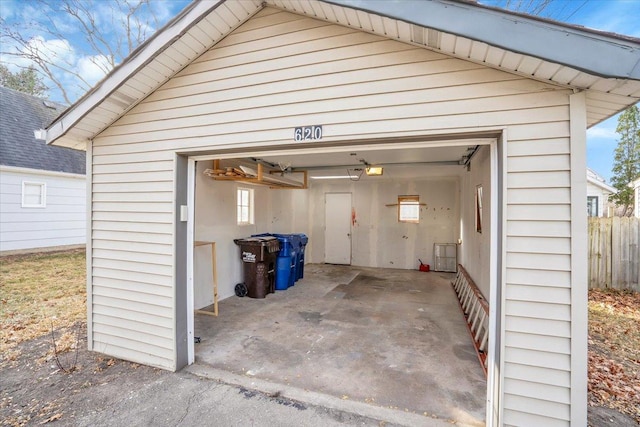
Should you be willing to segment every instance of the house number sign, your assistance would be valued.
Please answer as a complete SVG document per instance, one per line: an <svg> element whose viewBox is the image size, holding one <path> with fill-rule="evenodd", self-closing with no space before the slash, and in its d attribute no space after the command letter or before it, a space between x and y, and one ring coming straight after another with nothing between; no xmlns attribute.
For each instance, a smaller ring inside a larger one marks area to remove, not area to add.
<svg viewBox="0 0 640 427"><path fill-rule="evenodd" d="M301 141L313 141L322 139L322 125L313 125L309 126L305 126L299 127L294 128L294 141L298 142Z"/></svg>

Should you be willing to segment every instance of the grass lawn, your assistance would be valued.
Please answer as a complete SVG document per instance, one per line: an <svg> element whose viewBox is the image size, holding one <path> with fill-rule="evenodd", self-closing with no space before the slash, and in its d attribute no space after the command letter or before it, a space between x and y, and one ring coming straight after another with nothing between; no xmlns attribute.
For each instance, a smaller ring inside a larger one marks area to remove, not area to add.
<svg viewBox="0 0 640 427"><path fill-rule="evenodd" d="M62 352L73 348L77 341L71 326L81 324L86 320L85 254L83 249L64 252L0 257L0 341L1 366L18 358L20 343L51 333L53 327L56 331L67 330L55 338L58 350ZM631 416L640 424L640 330L640 293L613 291L590 290L589 295L589 405L611 408ZM33 356L39 360L45 360L47 355Z"/></svg>
<svg viewBox="0 0 640 427"><path fill-rule="evenodd" d="M3 364L16 359L18 352L17 346L22 342L51 333L52 325L55 330L64 329L86 319L86 308L85 251L80 249L71 251L0 257L0 352ZM68 335L58 337L59 350L66 350L75 343L75 338Z"/></svg>

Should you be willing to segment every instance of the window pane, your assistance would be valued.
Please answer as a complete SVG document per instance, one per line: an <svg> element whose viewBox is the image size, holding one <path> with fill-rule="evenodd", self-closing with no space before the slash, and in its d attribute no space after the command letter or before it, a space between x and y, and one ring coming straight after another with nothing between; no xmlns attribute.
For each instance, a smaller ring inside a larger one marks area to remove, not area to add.
<svg viewBox="0 0 640 427"><path fill-rule="evenodd" d="M483 189L481 185L476 186L476 193L475 200L476 204L475 215L475 223L477 233L482 233L483 215Z"/></svg>
<svg viewBox="0 0 640 427"><path fill-rule="evenodd" d="M239 188L237 191L237 220L238 224L253 224L253 214L252 216L253 208L253 189Z"/></svg>
<svg viewBox="0 0 640 427"><path fill-rule="evenodd" d="M400 207L400 220L419 220L419 206L414 203L402 203Z"/></svg>
<svg viewBox="0 0 640 427"><path fill-rule="evenodd" d="M398 220L402 222L419 222L420 211L419 196L398 196Z"/></svg>
<svg viewBox="0 0 640 427"><path fill-rule="evenodd" d="M587 210L588 216L595 217L599 216L598 215L598 197L596 196L589 196L587 199Z"/></svg>
<svg viewBox="0 0 640 427"><path fill-rule="evenodd" d="M22 203L23 207L45 207L45 184L41 183L35 183L23 182L22 195Z"/></svg>

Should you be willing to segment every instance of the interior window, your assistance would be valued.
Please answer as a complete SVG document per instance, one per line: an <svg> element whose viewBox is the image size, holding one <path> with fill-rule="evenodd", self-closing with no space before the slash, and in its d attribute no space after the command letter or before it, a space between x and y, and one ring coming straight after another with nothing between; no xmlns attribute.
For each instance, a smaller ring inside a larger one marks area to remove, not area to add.
<svg viewBox="0 0 640 427"><path fill-rule="evenodd" d="M237 193L237 223L240 225L244 225L253 224L253 190L245 188L238 188Z"/></svg>
<svg viewBox="0 0 640 427"><path fill-rule="evenodd" d="M418 223L419 221L420 206L419 201L419 196L415 195L409 196L398 196L398 221L403 222Z"/></svg>
<svg viewBox="0 0 640 427"><path fill-rule="evenodd" d="M483 211L483 189L481 184L476 187L475 204L476 207L475 212L475 223L477 233L482 233Z"/></svg>

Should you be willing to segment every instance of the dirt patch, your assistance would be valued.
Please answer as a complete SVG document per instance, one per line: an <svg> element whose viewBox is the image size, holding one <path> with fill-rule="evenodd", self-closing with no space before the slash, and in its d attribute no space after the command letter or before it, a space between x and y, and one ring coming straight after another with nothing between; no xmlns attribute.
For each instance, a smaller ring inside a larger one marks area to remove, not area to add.
<svg viewBox="0 0 640 427"><path fill-rule="evenodd" d="M75 335L78 325L80 336L77 353L74 349L58 356L64 372L57 364L53 356L51 339L48 335L24 342L16 346L16 358L0 367L0 378L2 378L2 389L0 393L0 418L3 426L18 426L47 424L55 421L55 425L73 425L76 416L103 411L120 398L124 390L132 389L141 383L149 383L164 375L173 375L168 372L107 357L86 350L86 329L83 323L59 331L63 334Z"/></svg>

